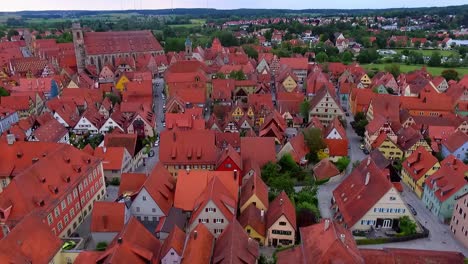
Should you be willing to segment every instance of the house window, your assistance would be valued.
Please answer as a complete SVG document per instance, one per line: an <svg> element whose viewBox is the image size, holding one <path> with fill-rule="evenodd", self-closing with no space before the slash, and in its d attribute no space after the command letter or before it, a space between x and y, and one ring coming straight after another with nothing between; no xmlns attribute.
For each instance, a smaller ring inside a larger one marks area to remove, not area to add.
<svg viewBox="0 0 468 264"><path fill-rule="evenodd" d="M145 201L146 201L146 196L142 196L142 200Z"/></svg>
<svg viewBox="0 0 468 264"><path fill-rule="evenodd" d="M76 199L78 196L78 192L75 188L73 191L73 199Z"/></svg>
<svg viewBox="0 0 468 264"><path fill-rule="evenodd" d="M67 225L69 221L69 218L67 213L64 217L64 221L65 225Z"/></svg>
<svg viewBox="0 0 468 264"><path fill-rule="evenodd" d="M60 215L60 211L59 207L57 207L54 209L54 213L55 217L58 217Z"/></svg>
<svg viewBox="0 0 468 264"><path fill-rule="evenodd" d="M53 217L52 214L49 214L47 217L48 222L49 226L51 225L53 221Z"/></svg>
<svg viewBox="0 0 468 264"><path fill-rule="evenodd" d="M152 208L152 212L155 213L156 212L156 208Z"/></svg>
<svg viewBox="0 0 468 264"><path fill-rule="evenodd" d="M286 222L281 221L280 223L279 221L279 225L282 226L286 226Z"/></svg>
<svg viewBox="0 0 468 264"><path fill-rule="evenodd" d="M62 210L65 210L66 206L66 201L64 200L61 202L61 206Z"/></svg>
<svg viewBox="0 0 468 264"><path fill-rule="evenodd" d="M396 199L396 197L392 196L390 198L391 201L395 201Z"/></svg>
<svg viewBox="0 0 468 264"><path fill-rule="evenodd" d="M140 212L140 207L136 207L136 212Z"/></svg>
<svg viewBox="0 0 468 264"><path fill-rule="evenodd" d="M213 219L213 223L224 223L224 219Z"/></svg>
<svg viewBox="0 0 468 264"><path fill-rule="evenodd" d="M72 217L72 219L75 215L75 213L74 208L71 208L70 211L70 217Z"/></svg>
<svg viewBox="0 0 468 264"><path fill-rule="evenodd" d="M247 229L247 233L250 234L251 233L251 229Z"/></svg>
<svg viewBox="0 0 468 264"><path fill-rule="evenodd" d="M205 211L208 212L216 212L216 208L205 208Z"/></svg>
<svg viewBox="0 0 468 264"><path fill-rule="evenodd" d="M57 226L59 233L63 228L63 226L61 221L59 221L57 225Z"/></svg>

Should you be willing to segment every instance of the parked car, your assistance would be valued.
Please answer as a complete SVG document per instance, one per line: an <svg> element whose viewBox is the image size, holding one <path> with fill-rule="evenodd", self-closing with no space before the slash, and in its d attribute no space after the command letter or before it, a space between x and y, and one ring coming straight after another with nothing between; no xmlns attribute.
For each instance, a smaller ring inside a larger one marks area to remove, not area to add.
<svg viewBox="0 0 468 264"><path fill-rule="evenodd" d="M368 155L370 152L366 149L364 149L363 152L364 154Z"/></svg>
<svg viewBox="0 0 468 264"><path fill-rule="evenodd" d="M160 139L156 140L154 146L157 147L159 146L159 140Z"/></svg>
<svg viewBox="0 0 468 264"><path fill-rule="evenodd" d="M345 114L348 118L350 115L347 111Z"/></svg>
<svg viewBox="0 0 468 264"><path fill-rule="evenodd" d="M163 127L166 127L166 123L164 122L162 123Z"/></svg>
<svg viewBox="0 0 468 264"><path fill-rule="evenodd" d="M417 212L413 206L409 204L407 204L410 210L413 215L417 215Z"/></svg>
<svg viewBox="0 0 468 264"><path fill-rule="evenodd" d="M361 144L360 147L361 150L364 150L365 149L365 145L363 144Z"/></svg>
<svg viewBox="0 0 468 264"><path fill-rule="evenodd" d="M62 245L62 249L66 250L70 250L74 248L76 246L76 242L72 241L67 241Z"/></svg>

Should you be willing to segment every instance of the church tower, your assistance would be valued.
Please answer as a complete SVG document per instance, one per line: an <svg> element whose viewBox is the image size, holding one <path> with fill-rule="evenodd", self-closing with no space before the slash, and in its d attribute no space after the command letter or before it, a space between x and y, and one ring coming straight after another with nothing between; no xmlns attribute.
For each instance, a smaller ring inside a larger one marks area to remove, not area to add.
<svg viewBox="0 0 468 264"><path fill-rule="evenodd" d="M84 37L83 32L81 28L80 23L73 23L72 26L73 41L74 45L75 52L78 71L79 72L83 71L85 67L85 59L84 41Z"/></svg>
<svg viewBox="0 0 468 264"><path fill-rule="evenodd" d="M186 60L190 60L191 59L193 54L192 51L193 53L192 47L192 43L189 37L188 36L185 42L185 58Z"/></svg>

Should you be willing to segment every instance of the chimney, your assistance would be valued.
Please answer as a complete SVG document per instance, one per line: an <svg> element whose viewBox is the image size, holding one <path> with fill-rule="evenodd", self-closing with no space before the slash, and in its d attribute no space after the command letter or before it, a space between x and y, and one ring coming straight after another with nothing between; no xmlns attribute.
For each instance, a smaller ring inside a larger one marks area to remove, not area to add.
<svg viewBox="0 0 468 264"><path fill-rule="evenodd" d="M119 237L117 241L118 244L122 244L123 240L122 237Z"/></svg>
<svg viewBox="0 0 468 264"><path fill-rule="evenodd" d="M345 243L345 238L346 238L345 234L340 234L340 239L342 243Z"/></svg>
<svg viewBox="0 0 468 264"><path fill-rule="evenodd" d="M173 133L173 140L175 143L176 139L176 135L174 131Z"/></svg>
<svg viewBox="0 0 468 264"><path fill-rule="evenodd" d="M8 145L13 145L15 141L15 135L13 134L7 134L7 141Z"/></svg>
<svg viewBox="0 0 468 264"><path fill-rule="evenodd" d="M32 159L32 164L34 164L39 161L39 158L35 157L33 158Z"/></svg>
<svg viewBox="0 0 468 264"><path fill-rule="evenodd" d="M367 186L370 180L370 174L368 171L366 174L365 183L366 187Z"/></svg>
<svg viewBox="0 0 468 264"><path fill-rule="evenodd" d="M263 222L265 214L265 213L264 209L261 209L261 213L260 211L261 215L261 219Z"/></svg>
<svg viewBox="0 0 468 264"><path fill-rule="evenodd" d="M198 235L198 233L196 229L194 232L194 237L193 235L194 239L195 240L196 240Z"/></svg>
<svg viewBox="0 0 468 264"><path fill-rule="evenodd" d="M236 168L234 171L234 180L237 180L238 172Z"/></svg>
<svg viewBox="0 0 468 264"><path fill-rule="evenodd" d="M417 161L415 162L420 162L421 160L421 153L419 150L417 157Z"/></svg>
<svg viewBox="0 0 468 264"><path fill-rule="evenodd" d="M371 161L370 155L367 159L367 166L369 166Z"/></svg>
<svg viewBox="0 0 468 264"><path fill-rule="evenodd" d="M106 153L107 149L104 145L103 149L103 153Z"/></svg>
<svg viewBox="0 0 468 264"><path fill-rule="evenodd" d="M330 220L328 219L326 219L324 223L324 231L327 231L330 225Z"/></svg>
<svg viewBox="0 0 468 264"><path fill-rule="evenodd" d="M283 199L281 197L280 201L280 205L284 204L283 203Z"/></svg>

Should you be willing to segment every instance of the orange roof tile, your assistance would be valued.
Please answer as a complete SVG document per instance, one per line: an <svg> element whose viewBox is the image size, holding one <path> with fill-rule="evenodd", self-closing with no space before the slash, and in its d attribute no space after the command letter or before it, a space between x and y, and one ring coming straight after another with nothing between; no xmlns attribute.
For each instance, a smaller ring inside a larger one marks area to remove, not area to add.
<svg viewBox="0 0 468 264"><path fill-rule="evenodd" d="M94 156L97 157L101 158L103 161L103 169L106 170L122 170L123 166L124 158L125 148L121 147L97 147L94 152Z"/></svg>
<svg viewBox="0 0 468 264"><path fill-rule="evenodd" d="M271 137L241 137L241 155L243 163L249 160L257 164L261 167L270 161L275 163L276 159L275 139ZM257 150L263 150L260 152Z"/></svg>
<svg viewBox="0 0 468 264"><path fill-rule="evenodd" d="M92 212L91 221L91 226L90 228L91 232L120 232L125 224L125 204L123 203L112 202L96 201Z"/></svg>
<svg viewBox="0 0 468 264"><path fill-rule="evenodd" d="M340 172L337 168L331 161L327 159L323 159L317 164L313 167L313 169L314 175L317 180L324 180L336 176L340 174Z"/></svg>
<svg viewBox="0 0 468 264"><path fill-rule="evenodd" d="M184 248L185 236L186 236L183 230L181 230L176 224L168 236L164 241L161 251L161 257L165 257L168 252L172 249L180 256L182 256Z"/></svg>
<svg viewBox="0 0 468 264"><path fill-rule="evenodd" d="M174 202L174 207L180 208L186 211L193 211L195 200L200 196L212 178L218 178L228 192L227 194L236 201L238 200L238 180L233 176L235 175L233 171L210 171L194 170L190 171L182 170L178 171L177 183Z"/></svg>
<svg viewBox="0 0 468 264"><path fill-rule="evenodd" d="M350 227L351 227L367 213L393 186L388 178L388 175L378 167L370 157L367 158L362 160L358 167L354 168L350 175L333 191L333 196L345 223Z"/></svg>
<svg viewBox="0 0 468 264"><path fill-rule="evenodd" d="M412 178L417 182L422 177L438 162L436 158L422 146L419 146L403 163L403 168L408 174Z"/></svg>
<svg viewBox="0 0 468 264"><path fill-rule="evenodd" d="M259 234L263 236L267 235L266 234L266 219L265 212L263 212L264 215L262 216L262 211L255 206L254 204L251 204L240 214L239 219L240 224L245 228L249 225Z"/></svg>
<svg viewBox="0 0 468 264"><path fill-rule="evenodd" d="M468 135L459 130L451 135L451 136L447 138L447 140L442 143L449 151L454 152L461 147L467 142L468 142Z"/></svg>
<svg viewBox="0 0 468 264"><path fill-rule="evenodd" d="M254 174L242 185L240 197L240 206L242 206L254 195L262 202L264 206L268 209L269 204L268 195L268 187L263 181L259 175Z"/></svg>
<svg viewBox="0 0 468 264"><path fill-rule="evenodd" d="M266 217L267 221L266 228L269 229L283 214L294 229L297 230L296 221L296 212L294 207L291 201L287 195L283 190L270 204L267 213Z"/></svg>
<svg viewBox="0 0 468 264"><path fill-rule="evenodd" d="M396 263L435 263L444 264L463 263L464 257L462 253L458 252L425 250L389 248L383 248L382 250L378 249L359 249L360 253L364 259L365 263L393 264Z"/></svg>
<svg viewBox="0 0 468 264"><path fill-rule="evenodd" d="M121 176L118 194L119 196L123 195L125 196L126 195L131 196L138 192L143 185L147 178L146 174L142 173L122 173Z"/></svg>
<svg viewBox="0 0 468 264"><path fill-rule="evenodd" d="M349 144L347 139L324 139L325 143L326 144L329 151L328 154L331 156L337 156L341 157L348 156L348 148Z"/></svg>
<svg viewBox="0 0 468 264"><path fill-rule="evenodd" d="M129 31L89 32L84 33L84 41L86 50L86 54L90 55L137 52L157 52L162 51L162 47L153 35L150 30L143 30L141 31Z"/></svg>
<svg viewBox="0 0 468 264"><path fill-rule="evenodd" d="M212 259L213 263L217 263L244 264L246 263L251 264L257 263L257 260L260 255L258 242L250 238L236 219L230 223L216 241Z"/></svg>
<svg viewBox="0 0 468 264"><path fill-rule="evenodd" d="M149 193L152 198L156 203L163 213L167 216L170 210L174 203L175 181L174 177L170 173L161 163L157 163L150 175L146 180L142 187Z"/></svg>
<svg viewBox="0 0 468 264"><path fill-rule="evenodd" d="M26 217L4 238L0 242L0 263L50 263L54 257L61 249L62 241L56 236L52 232L47 224L43 222L39 216L31 214Z"/></svg>
<svg viewBox="0 0 468 264"><path fill-rule="evenodd" d="M210 263L211 258L215 240L214 241L214 237L204 224L200 223L194 229L188 236L187 240L186 245L182 259L182 264L203 264Z"/></svg>
<svg viewBox="0 0 468 264"><path fill-rule="evenodd" d="M55 119L53 119L49 121L42 125L33 132L34 137L38 140L42 142L60 142L58 141L64 137L64 136L68 134L68 130L61 124Z"/></svg>

